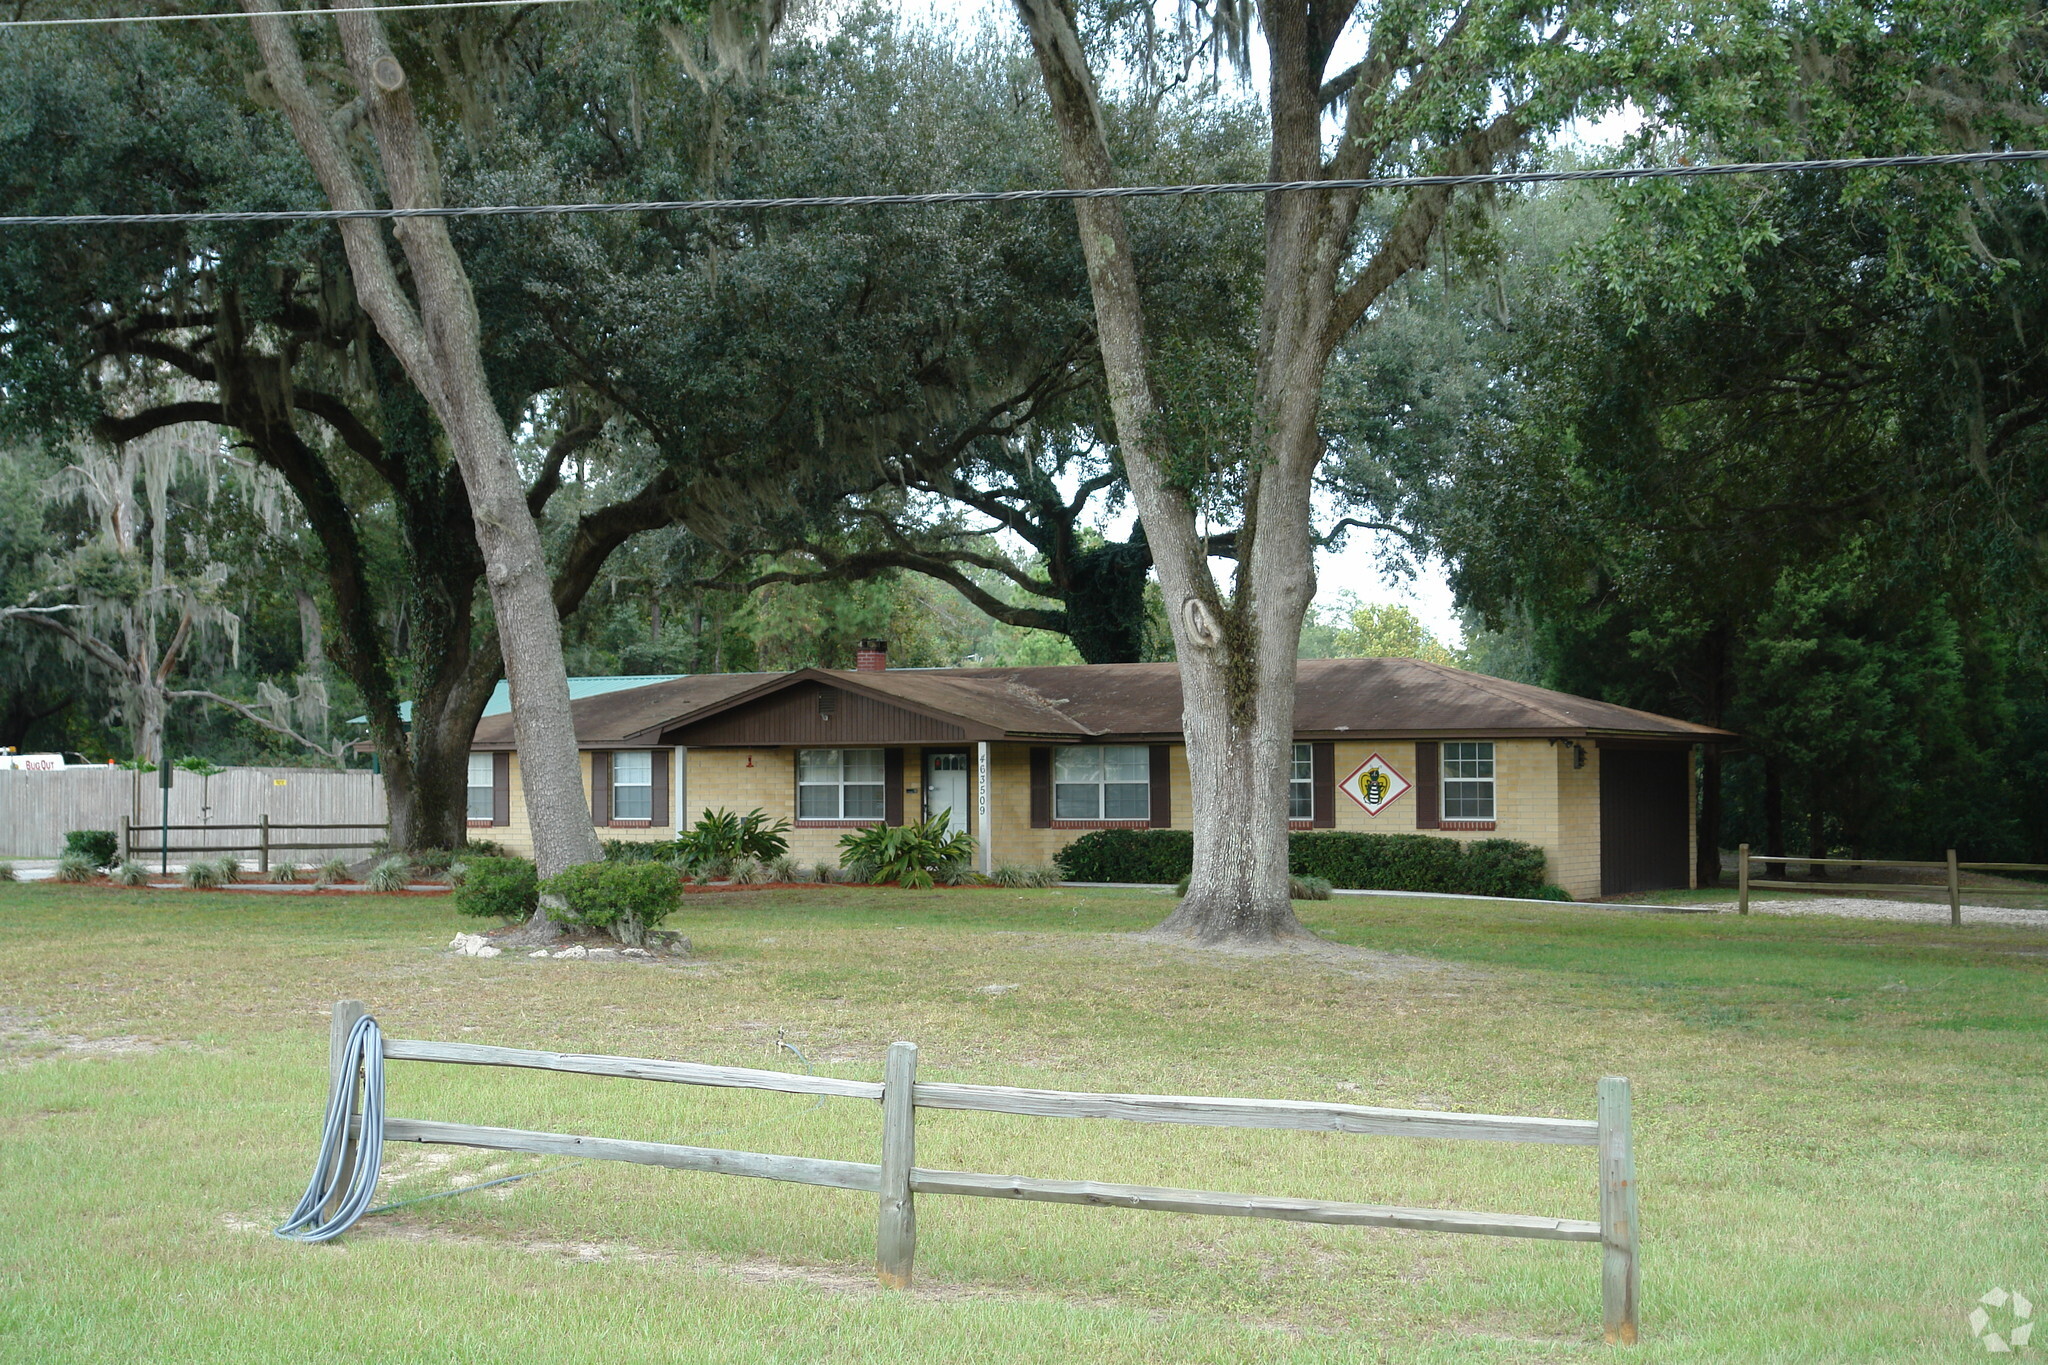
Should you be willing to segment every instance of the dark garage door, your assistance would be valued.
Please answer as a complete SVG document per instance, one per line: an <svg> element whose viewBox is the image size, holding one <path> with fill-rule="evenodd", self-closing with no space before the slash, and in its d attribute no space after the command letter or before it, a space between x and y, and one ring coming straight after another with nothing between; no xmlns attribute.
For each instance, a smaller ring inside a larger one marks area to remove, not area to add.
<svg viewBox="0 0 2048 1365"><path fill-rule="evenodd" d="M1689 749L1632 749L1603 747L1600 753L1601 873L1603 895L1689 886L1688 789Z"/></svg>

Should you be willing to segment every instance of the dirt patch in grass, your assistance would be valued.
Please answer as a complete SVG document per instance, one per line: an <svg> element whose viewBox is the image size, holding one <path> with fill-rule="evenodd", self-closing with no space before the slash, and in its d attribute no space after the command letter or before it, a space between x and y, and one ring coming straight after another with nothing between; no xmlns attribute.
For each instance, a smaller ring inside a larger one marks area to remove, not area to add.
<svg viewBox="0 0 2048 1365"><path fill-rule="evenodd" d="M0 1070L24 1068L40 1062L68 1058L105 1058L149 1054L171 1046L190 1046L155 1037L124 1035L91 1038L76 1034L61 1034L49 1029L34 1017L0 1010Z"/></svg>
<svg viewBox="0 0 2048 1365"><path fill-rule="evenodd" d="M1312 935L1257 942L1228 941L1211 943L1154 929L1132 934L1111 934L1091 936L1109 951L1152 956L1155 960L1219 958L1255 961L1284 961L1324 967L1366 979L1414 976L1420 974L1477 979L1485 973L1424 957L1351 946Z"/></svg>

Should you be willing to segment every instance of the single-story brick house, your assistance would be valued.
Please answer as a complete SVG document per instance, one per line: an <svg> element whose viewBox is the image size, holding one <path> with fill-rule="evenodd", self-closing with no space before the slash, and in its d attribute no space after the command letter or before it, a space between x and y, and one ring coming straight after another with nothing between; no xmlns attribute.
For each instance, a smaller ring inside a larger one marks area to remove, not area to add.
<svg viewBox="0 0 2048 1365"><path fill-rule="evenodd" d="M844 830L945 813L979 840L983 864L1043 864L1079 832L1104 827L1189 827L1190 803L1178 668L1172 663L1004 668L888 669L880 642L866 642L858 669L691 676L584 697L572 703L594 821L605 838L666 840L704 809L760 810L792 822L791 851L799 860L836 862ZM1293 827L1520 839L1546 850L1549 878L1577 897L1692 885L1695 829L1693 746L1733 739L1725 731L1408 658L1305 660L1300 663L1288 812ZM469 814L473 833L530 851L509 714L483 719L472 747Z"/></svg>

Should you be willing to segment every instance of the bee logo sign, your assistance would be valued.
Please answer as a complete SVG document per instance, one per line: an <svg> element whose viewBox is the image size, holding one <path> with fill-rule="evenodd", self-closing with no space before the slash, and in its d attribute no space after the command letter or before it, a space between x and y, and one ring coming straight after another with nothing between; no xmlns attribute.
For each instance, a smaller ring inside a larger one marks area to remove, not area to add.
<svg viewBox="0 0 2048 1365"><path fill-rule="evenodd" d="M1375 752L1340 784L1341 789L1370 815L1375 815L1410 789L1412 784L1379 754Z"/></svg>

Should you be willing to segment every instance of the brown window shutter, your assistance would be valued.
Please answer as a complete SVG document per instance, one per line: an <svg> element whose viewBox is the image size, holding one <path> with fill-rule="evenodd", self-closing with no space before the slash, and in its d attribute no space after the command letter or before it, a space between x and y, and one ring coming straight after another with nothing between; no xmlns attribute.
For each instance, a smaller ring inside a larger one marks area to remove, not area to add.
<svg viewBox="0 0 2048 1365"><path fill-rule="evenodd" d="M598 751L591 754L591 808L593 825L600 827L608 826L611 821L612 798L611 785L611 754L607 751Z"/></svg>
<svg viewBox="0 0 2048 1365"><path fill-rule="evenodd" d="M885 772L885 822L892 827L904 825L904 789L905 773L904 750L900 748L888 748L884 750Z"/></svg>
<svg viewBox="0 0 2048 1365"><path fill-rule="evenodd" d="M657 749L652 752L651 766L652 786L652 796L651 827L666 828L670 820L671 753L665 749Z"/></svg>
<svg viewBox="0 0 2048 1365"><path fill-rule="evenodd" d="M1052 774L1052 750L1047 747L1034 747L1029 750L1030 828L1040 829L1051 828L1053 807Z"/></svg>
<svg viewBox="0 0 2048 1365"><path fill-rule="evenodd" d="M1415 797L1416 801L1415 827L1419 829L1441 829L1440 761L1440 744L1434 741L1420 741L1415 745L1416 763Z"/></svg>
<svg viewBox="0 0 2048 1365"><path fill-rule="evenodd" d="M510 789L511 753L506 750L493 753L493 798L491 824L495 826L509 826L510 810Z"/></svg>
<svg viewBox="0 0 2048 1365"><path fill-rule="evenodd" d="M1334 769L1334 741L1311 742L1312 778L1312 828L1334 828L1336 824L1335 784Z"/></svg>
<svg viewBox="0 0 2048 1365"><path fill-rule="evenodd" d="M1172 824L1170 745L1152 745L1149 751L1150 828L1169 828Z"/></svg>

